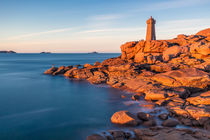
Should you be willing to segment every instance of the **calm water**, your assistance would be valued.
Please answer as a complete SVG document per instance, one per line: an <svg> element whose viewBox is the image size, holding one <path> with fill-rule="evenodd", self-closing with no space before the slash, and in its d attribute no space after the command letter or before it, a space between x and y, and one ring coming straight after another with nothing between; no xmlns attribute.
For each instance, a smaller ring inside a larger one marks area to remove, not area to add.
<svg viewBox="0 0 210 140"><path fill-rule="evenodd" d="M115 89L99 86L95 86L83 81L71 81L61 76L54 77L41 74L53 64L57 66L66 65L72 65L89 63L93 64L96 60L101 61L107 58L118 56L121 54L0 54L0 139L3 140L80 140L85 139L87 135L100 130L105 130L114 127L110 122L111 115L116 111L126 108L122 101L120 98L121 92Z"/></svg>

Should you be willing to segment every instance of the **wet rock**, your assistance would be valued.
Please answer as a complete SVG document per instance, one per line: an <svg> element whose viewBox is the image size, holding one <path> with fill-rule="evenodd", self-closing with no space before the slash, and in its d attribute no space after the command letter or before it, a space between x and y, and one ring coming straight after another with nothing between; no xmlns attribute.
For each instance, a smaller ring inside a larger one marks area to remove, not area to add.
<svg viewBox="0 0 210 140"><path fill-rule="evenodd" d="M175 120L171 119L169 119L165 120L162 124L162 126L170 127L174 127L179 124L179 122Z"/></svg>
<svg viewBox="0 0 210 140"><path fill-rule="evenodd" d="M157 124L155 120L156 119L150 119L152 120L144 121L143 124L144 126L151 127L158 125Z"/></svg>
<svg viewBox="0 0 210 140"><path fill-rule="evenodd" d="M181 106L175 106L173 107L169 107L168 109L172 114L176 114L178 116L182 116L186 118L190 116L190 115L186 110L181 108Z"/></svg>
<svg viewBox="0 0 210 140"><path fill-rule="evenodd" d="M57 67L53 67L49 69L44 72L44 74L48 74L51 75L56 71L59 69Z"/></svg>
<svg viewBox="0 0 210 140"><path fill-rule="evenodd" d="M108 130L108 131L113 137L115 139L123 138L124 140L125 136L125 132L118 130Z"/></svg>
<svg viewBox="0 0 210 140"><path fill-rule="evenodd" d="M181 117L183 118L179 119L180 122L183 122L181 123L187 126L192 126L193 124L194 123L190 120L192 119L186 118ZM195 126L196 126L196 125L195 124Z"/></svg>
<svg viewBox="0 0 210 140"><path fill-rule="evenodd" d="M167 120L168 118L168 114L167 113L163 113L157 116L162 120Z"/></svg>
<svg viewBox="0 0 210 140"><path fill-rule="evenodd" d="M102 136L97 134L94 134L86 137L88 138L85 140L105 140L107 139Z"/></svg>
<svg viewBox="0 0 210 140"><path fill-rule="evenodd" d="M162 106L166 105L168 102L167 100L163 99L161 100L159 100L155 102L157 105Z"/></svg>
<svg viewBox="0 0 210 140"><path fill-rule="evenodd" d="M151 119L151 118L150 114L144 112L141 112L137 113L137 116L140 120L147 121L150 119Z"/></svg>
<svg viewBox="0 0 210 140"><path fill-rule="evenodd" d="M54 73L53 71L53 75L55 75L64 74L66 71L65 66L63 66L59 67Z"/></svg>
<svg viewBox="0 0 210 140"><path fill-rule="evenodd" d="M120 111L115 113L114 113L112 117L111 118L111 122L116 124L127 125L132 126L136 126L141 123L140 122L139 120L138 120L136 116L127 111Z"/></svg>
<svg viewBox="0 0 210 140"><path fill-rule="evenodd" d="M148 103L138 105L140 106L147 109L154 109L155 108L155 104L151 102L146 102Z"/></svg>
<svg viewBox="0 0 210 140"><path fill-rule="evenodd" d="M140 99L140 96L136 94L132 96L132 100L136 100L135 101Z"/></svg>
<svg viewBox="0 0 210 140"><path fill-rule="evenodd" d="M77 68L75 67L71 69L66 71L64 74L65 77L73 78L75 76L73 74L76 69L77 71Z"/></svg>

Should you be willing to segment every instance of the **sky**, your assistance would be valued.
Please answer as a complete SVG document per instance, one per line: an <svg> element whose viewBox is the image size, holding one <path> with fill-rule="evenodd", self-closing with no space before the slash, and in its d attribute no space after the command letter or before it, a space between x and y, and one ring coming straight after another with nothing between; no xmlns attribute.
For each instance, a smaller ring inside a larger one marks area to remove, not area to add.
<svg viewBox="0 0 210 140"><path fill-rule="evenodd" d="M152 16L156 19L156 35L157 39L169 39L174 38L179 34L194 34L200 30L207 28L210 28L210 0L0 0L0 50L13 50L22 53L38 53L43 51L47 51L55 53L82 53L95 51L104 53L111 52L120 52L120 45L128 41L137 41L146 38L146 20Z"/></svg>

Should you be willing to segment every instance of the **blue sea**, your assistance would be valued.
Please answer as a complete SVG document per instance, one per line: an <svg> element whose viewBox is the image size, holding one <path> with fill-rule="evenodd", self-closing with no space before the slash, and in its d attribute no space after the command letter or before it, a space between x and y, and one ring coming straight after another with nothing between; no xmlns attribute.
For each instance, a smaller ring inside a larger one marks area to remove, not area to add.
<svg viewBox="0 0 210 140"><path fill-rule="evenodd" d="M85 81L80 81L67 79L61 76L55 76L45 75L42 73L54 64L55 66L68 65L73 65L89 63L92 64L96 61L102 61L108 58L119 56L121 54L109 54L104 53L100 54L0 54L0 140L85 140L87 135L108 129L117 127L110 123L110 119L113 113L120 110L129 109L122 101L121 96L125 92L102 85L92 85Z"/></svg>

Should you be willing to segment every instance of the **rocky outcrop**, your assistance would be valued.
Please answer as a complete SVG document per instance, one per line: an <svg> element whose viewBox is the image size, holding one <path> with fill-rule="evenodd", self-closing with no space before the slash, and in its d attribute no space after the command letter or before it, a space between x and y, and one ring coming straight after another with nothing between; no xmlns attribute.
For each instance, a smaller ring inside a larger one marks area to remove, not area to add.
<svg viewBox="0 0 210 140"><path fill-rule="evenodd" d="M132 126L138 126L136 125L140 124L140 122L136 117L136 116L127 111L120 111L115 113L114 113L112 117L111 118L111 122L115 124L118 124Z"/></svg>
<svg viewBox="0 0 210 140"><path fill-rule="evenodd" d="M93 84L107 84L112 87L122 89L134 93L129 96L122 95L121 98L129 98L138 105L139 102L139 108L146 108L147 112L140 112L136 114L132 114L127 111L118 111L112 115L111 122L115 124L135 126L139 124L146 127L149 127L161 125L169 127L174 127L179 124L202 128L210 130L210 96L209 92L210 82L209 74L210 70L210 48L209 29L197 33L196 35L179 35L175 38L170 40L134 41L125 43L121 47L121 56L114 58L107 59L102 62L97 62L94 64L86 64L83 66L69 66L53 67L43 73L45 74L56 75L63 75L68 78L83 79L88 81ZM164 133L154 130L148 130L149 136L145 136L143 131L141 138L150 139L161 139L170 138L165 135L173 135L179 138L180 134L175 133L180 131L176 129L169 129L176 131ZM192 134L186 132L186 138L194 139L198 138ZM119 134L119 137L128 137L125 133L112 132L115 136ZM92 139L96 138L100 139L106 139L106 137L99 135L95 135L89 138ZM158 112L159 107L164 108L168 111ZM157 118L160 118L161 123L157 123ZM145 104L141 104L142 100L144 100ZM155 112L148 112L150 109Z"/></svg>
<svg viewBox="0 0 210 140"><path fill-rule="evenodd" d="M96 137L100 139L96 139L99 140L208 140L210 139L210 135L209 133L205 131L199 130L194 131L189 129L180 129L164 127L154 127L150 128L144 128L132 129L128 131L118 130L108 130L107 132L103 132L99 134L94 134L87 137L87 140L95 140Z"/></svg>

